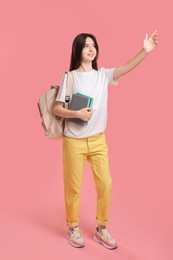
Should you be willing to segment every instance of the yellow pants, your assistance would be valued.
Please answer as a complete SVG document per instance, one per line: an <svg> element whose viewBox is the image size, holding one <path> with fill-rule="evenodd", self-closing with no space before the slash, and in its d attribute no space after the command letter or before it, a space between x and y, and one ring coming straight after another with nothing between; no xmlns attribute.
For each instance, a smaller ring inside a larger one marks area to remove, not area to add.
<svg viewBox="0 0 173 260"><path fill-rule="evenodd" d="M87 138L78 139L74 138L64 137L63 146L63 157L64 179L65 204L66 212L66 222L67 226L72 227L76 227L79 223L80 197L80 192L83 170L87 159L94 175L94 179L97 193L97 211L96 222L101 225L106 225L108 222L108 216L112 186L112 181L109 170L108 155L108 151L105 139L104 133Z"/></svg>

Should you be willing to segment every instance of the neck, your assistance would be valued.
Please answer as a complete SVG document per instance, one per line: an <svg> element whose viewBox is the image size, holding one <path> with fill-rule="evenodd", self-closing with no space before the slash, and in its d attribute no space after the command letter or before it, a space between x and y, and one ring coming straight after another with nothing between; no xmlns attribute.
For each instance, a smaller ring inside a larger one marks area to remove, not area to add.
<svg viewBox="0 0 173 260"><path fill-rule="evenodd" d="M78 71L84 71L85 72L90 71L94 68L92 68L92 63L81 63L81 64L77 70Z"/></svg>

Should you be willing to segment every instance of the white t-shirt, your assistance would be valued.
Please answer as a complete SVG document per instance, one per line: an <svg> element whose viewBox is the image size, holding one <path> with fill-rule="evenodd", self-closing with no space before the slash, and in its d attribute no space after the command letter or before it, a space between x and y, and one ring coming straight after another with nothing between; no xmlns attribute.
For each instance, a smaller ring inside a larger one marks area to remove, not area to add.
<svg viewBox="0 0 173 260"><path fill-rule="evenodd" d="M116 68L107 69L101 68L97 70L93 70L86 72L79 72L75 70L72 71L73 75L72 93L80 93L91 97L94 99L92 107L93 107L93 113L91 118L88 122L88 124L83 126L72 122L68 122L68 129L65 133L65 136L76 138L84 138L96 135L104 131L106 127L107 119L107 111L108 89L108 85L117 85L118 82L113 80L113 73ZM60 86L60 90L56 99L56 101L60 101L65 102L66 90L67 74L64 74Z"/></svg>

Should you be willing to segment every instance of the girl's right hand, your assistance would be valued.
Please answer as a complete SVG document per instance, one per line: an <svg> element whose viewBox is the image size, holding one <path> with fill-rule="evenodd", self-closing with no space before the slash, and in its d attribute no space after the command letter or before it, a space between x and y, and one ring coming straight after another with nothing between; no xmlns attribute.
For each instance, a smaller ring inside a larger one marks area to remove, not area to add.
<svg viewBox="0 0 173 260"><path fill-rule="evenodd" d="M77 111L78 115L78 119L79 118L82 120L87 122L88 121L89 121L92 115L92 112L93 108L89 107L85 107L87 108L84 108L80 110Z"/></svg>

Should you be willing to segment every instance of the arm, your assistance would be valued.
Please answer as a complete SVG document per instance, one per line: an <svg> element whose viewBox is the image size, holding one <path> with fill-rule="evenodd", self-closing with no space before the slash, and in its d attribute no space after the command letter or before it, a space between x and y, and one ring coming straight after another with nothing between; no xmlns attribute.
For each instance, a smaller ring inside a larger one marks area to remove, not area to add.
<svg viewBox="0 0 173 260"><path fill-rule="evenodd" d="M89 107L90 108L84 108L80 110L76 111L70 110L63 107L63 102L57 101L55 101L52 109L52 113L55 115L65 118L79 118L85 121L87 121L91 118L92 114L91 110L93 109Z"/></svg>
<svg viewBox="0 0 173 260"><path fill-rule="evenodd" d="M154 49L158 42L157 39L158 34L156 30L148 39L148 37L147 33L144 41L142 50L133 58L128 62L124 65L115 69L113 77L114 80L117 79L122 76L129 72L137 66L147 55L149 53Z"/></svg>

